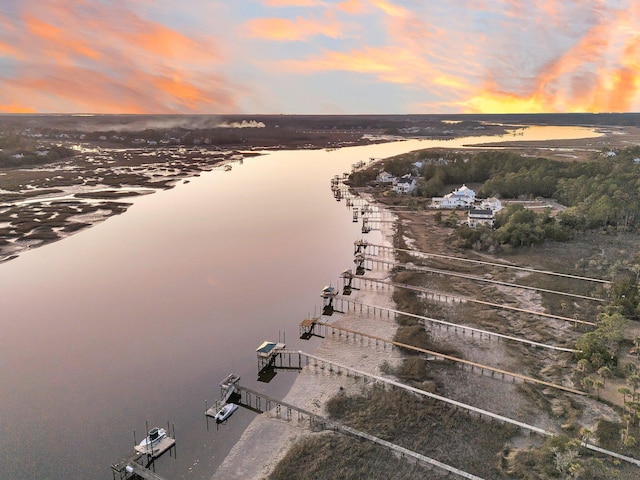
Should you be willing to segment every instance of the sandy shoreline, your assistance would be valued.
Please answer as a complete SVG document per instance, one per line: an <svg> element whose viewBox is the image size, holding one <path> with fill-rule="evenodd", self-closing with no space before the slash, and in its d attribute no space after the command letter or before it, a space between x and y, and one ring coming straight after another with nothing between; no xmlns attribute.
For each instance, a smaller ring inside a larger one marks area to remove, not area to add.
<svg viewBox="0 0 640 480"><path fill-rule="evenodd" d="M318 435L305 428L306 422L299 425L296 418L289 421L278 419L272 413L264 413L254 419L214 474L211 480L221 480L230 478L265 479L293 445L304 436ZM363 383L345 375L333 374L310 365L302 370L283 401L325 416L324 406L327 401L342 390L351 393L359 392ZM378 346L356 343L351 339L326 337L313 353L317 356L378 375L385 376L380 370L380 365L386 362L394 367L401 358L401 352L388 346ZM381 316L375 317L350 312L322 318L328 322L392 340L397 327L393 317ZM350 299L382 307L395 307L391 297L393 290L374 287L352 292ZM383 223L382 237L384 245L392 246L392 223ZM366 273L368 278L386 278L390 272L386 270L374 270ZM387 219L394 218L388 211L381 210ZM387 254L386 259L392 260L392 254ZM351 244L344 247L351 248Z"/></svg>

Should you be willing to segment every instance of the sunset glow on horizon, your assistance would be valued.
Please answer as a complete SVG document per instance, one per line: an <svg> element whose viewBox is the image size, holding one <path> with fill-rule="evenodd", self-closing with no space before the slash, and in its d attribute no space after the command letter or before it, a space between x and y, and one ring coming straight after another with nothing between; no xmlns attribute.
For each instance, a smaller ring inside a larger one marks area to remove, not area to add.
<svg viewBox="0 0 640 480"><path fill-rule="evenodd" d="M461 0L455 3L388 0L192 0L186 3L175 0L25 0L0 7L0 113L268 113L315 114L398 113L527 113L640 111L640 4L629 0Z"/></svg>

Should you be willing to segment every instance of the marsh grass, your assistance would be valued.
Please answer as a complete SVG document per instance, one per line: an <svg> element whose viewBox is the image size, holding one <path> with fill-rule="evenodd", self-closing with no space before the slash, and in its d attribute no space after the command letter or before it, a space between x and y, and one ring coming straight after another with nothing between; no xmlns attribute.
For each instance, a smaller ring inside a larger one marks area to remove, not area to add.
<svg viewBox="0 0 640 480"><path fill-rule="evenodd" d="M360 396L337 395L327 403L327 411L330 416L352 427L366 432L469 472L488 478L495 478L497 472L494 460L508 439L517 433L516 427L486 421L452 408L444 404L410 394L403 391L386 391L380 388L373 388L366 395Z"/></svg>
<svg viewBox="0 0 640 480"><path fill-rule="evenodd" d="M290 450L269 476L269 480L289 480L293 479L302 480L335 479L349 480L378 479L400 480L415 478L443 479L447 477L434 471L399 458L383 447L362 440L350 438L330 433L323 433L314 435L299 442Z"/></svg>

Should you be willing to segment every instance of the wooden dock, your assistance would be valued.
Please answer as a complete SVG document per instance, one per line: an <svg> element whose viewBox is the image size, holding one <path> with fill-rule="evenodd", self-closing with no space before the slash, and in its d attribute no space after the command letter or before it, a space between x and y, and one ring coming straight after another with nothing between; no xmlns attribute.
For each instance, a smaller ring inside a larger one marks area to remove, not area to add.
<svg viewBox="0 0 640 480"><path fill-rule="evenodd" d="M147 469L136 463L133 463L129 465L131 469L131 473L135 474L138 477L142 478L146 480L166 480L156 473L148 469Z"/></svg>
<svg viewBox="0 0 640 480"><path fill-rule="evenodd" d="M150 446L145 446L144 448L136 447L136 451L142 455L146 455L151 458L158 458L175 445L175 440L167 435L156 442L155 442Z"/></svg>
<svg viewBox="0 0 640 480"><path fill-rule="evenodd" d="M284 350L279 353L280 360L274 363L275 368L280 365L285 368L294 369L301 369L307 367L312 367L331 372L342 373L355 378L362 378L381 385L401 389L442 402L484 418L514 425L526 431L547 436L554 434L541 428L515 420L460 402L416 388L388 378L375 375L332 361L302 351Z"/></svg>
<svg viewBox="0 0 640 480"><path fill-rule="evenodd" d="M240 381L240 377L236 374L230 374L219 384L220 390L220 399L214 403L214 404L211 408L205 407L205 414L206 416L215 418L219 410L227 403L235 399L234 397L236 389Z"/></svg>
<svg viewBox="0 0 640 480"><path fill-rule="evenodd" d="M579 352L579 350L547 344L513 336L493 332L442 320L401 311L385 307L373 306L341 297L337 299L342 310L345 303L347 313L351 307L356 312L359 307L359 312L369 314L378 315L382 316L383 311L388 317L402 315L418 319L424 323L429 323L440 328L444 328L448 331L453 330L456 334L459 330L463 335L468 333L473 337L477 334L479 338L485 337L489 338L493 337L499 340L507 340L525 344L537 348L543 348L565 352Z"/></svg>
<svg viewBox="0 0 640 480"><path fill-rule="evenodd" d="M344 373L347 377L351 376L355 379L364 379L384 386L401 389L445 403L456 409L461 409L471 415L476 415L489 421L495 421L513 425L531 434L536 434L548 437L557 435L556 433L482 409L439 395L410 386L397 381L375 375L347 366L301 351L281 351L289 355L282 360L292 362L297 362L296 368L311 367L332 373L340 374ZM640 460L635 458L624 455L584 442L580 442L581 446L588 449L635 465L640 467ZM286 414L290 417L292 411L288 410ZM266 397L262 394L256 392L262 398Z"/></svg>
<svg viewBox="0 0 640 480"><path fill-rule="evenodd" d="M605 302L605 299L589 296L531 286L496 280L475 275L467 274L429 267L371 258L366 256L363 260L363 266L366 268L368 261L373 266L383 267L389 269L400 267L404 268L408 271L410 271L461 278L483 283L487 283L520 289L535 291L541 293L548 293L578 299L599 302Z"/></svg>
<svg viewBox="0 0 640 480"><path fill-rule="evenodd" d="M505 282L477 276L473 275L465 274L427 267L412 265L399 264L398 266L402 266L408 270L441 275L450 276L467 279L479 282L488 283L520 289L535 291L541 293L548 293L572 298L597 302L605 302L605 299L589 296L560 291L525 285L518 284L510 282Z"/></svg>
<svg viewBox="0 0 640 480"><path fill-rule="evenodd" d="M609 285L612 283L611 281L597 278L581 276L573 274L568 274L546 270L542 270L516 265L493 262L471 259L465 257L439 254L408 249L397 248L384 245L370 244L372 247L376 247L378 251L394 251L406 253L416 256L420 256L428 258L436 258L452 260L480 265L496 267L546 275L562 277L570 279L599 283Z"/></svg>
<svg viewBox="0 0 640 480"><path fill-rule="evenodd" d="M582 396L588 395L586 392L521 374L497 368L434 351L429 350L398 342L373 335L368 334L332 324L324 324L318 323L318 329L321 333L323 327L325 331L325 337L329 337L329 331L335 339L336 333L338 337L348 339L353 336L354 340L359 336L362 343L366 338L368 343L375 342L375 346L382 345L384 349L388 345L419 353L433 359L444 360L459 364L463 367L469 367L473 371L477 371L484 375L487 371L493 379L497 377L503 380L509 378L560 390Z"/></svg>
<svg viewBox="0 0 640 480"><path fill-rule="evenodd" d="M415 452L380 438L347 426L341 423L316 414L296 406L271 397L251 389L237 385L237 389L241 399L239 404L254 411L262 413L272 411L278 419L284 418L288 421L292 420L294 411L299 422L308 421L309 428L314 428L324 430L330 430L337 433L368 441L382 446L408 460L412 460L425 466L438 468L458 477L473 480L483 480L482 478L451 466L422 454Z"/></svg>
<svg viewBox="0 0 640 480"><path fill-rule="evenodd" d="M386 287L402 288L408 290L415 291L424 294L426 298L435 301L449 303L475 303L491 307L492 308L509 310L541 317L573 323L575 326L579 325L596 326L596 323L576 318L566 317L517 307L480 300L469 297L431 289L424 287L398 283L386 280L366 277L359 278L357 276L354 280L360 282L357 284L366 286L368 281L371 284L382 285Z"/></svg>
<svg viewBox="0 0 640 480"><path fill-rule="evenodd" d="M167 435L152 444L152 447L141 451L137 448L133 448L131 452L120 461L111 465L114 480L118 478L121 480L127 480L135 478L140 478L152 480L163 480L165 479L148 468L153 464L156 459L175 448L176 443L175 438L175 430L173 436L170 435L169 425L167 425Z"/></svg>

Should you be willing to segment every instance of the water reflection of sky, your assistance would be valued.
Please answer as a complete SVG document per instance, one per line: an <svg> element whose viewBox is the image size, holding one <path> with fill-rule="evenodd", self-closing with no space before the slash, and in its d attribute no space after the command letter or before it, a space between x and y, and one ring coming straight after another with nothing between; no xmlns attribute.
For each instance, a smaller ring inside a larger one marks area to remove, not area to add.
<svg viewBox="0 0 640 480"><path fill-rule="evenodd" d="M168 420L176 424L180 454L176 460L162 460L161 473L169 478L182 477L190 467L193 475L207 477L251 419L251 412L238 411L221 435L205 431L204 400L218 397L217 383L230 372L241 374L244 384L281 397L294 377L280 374L271 386L257 385L254 349L265 339L274 339L285 330L290 347L306 349L310 346L297 339L298 323L320 305L320 288L330 283L337 285L340 272L353 265L353 242L362 236L344 202L335 202L330 191L330 178L350 169L351 163L433 146L443 146L443 142L413 140L404 142L327 151L283 151L248 159L229 172L211 171L169 190L134 199L129 211L64 240L28 252L0 267L0 403L3 407L0 458L4 476L15 479L109 478L109 464L118 460L132 444L132 430L142 439L145 421L164 426ZM446 141L446 147L456 147L494 137ZM586 135L586 130L570 130L576 135ZM370 241L381 241L373 233Z"/></svg>

